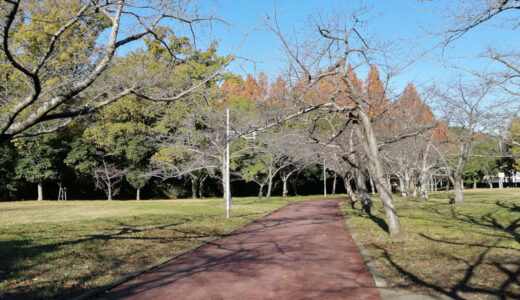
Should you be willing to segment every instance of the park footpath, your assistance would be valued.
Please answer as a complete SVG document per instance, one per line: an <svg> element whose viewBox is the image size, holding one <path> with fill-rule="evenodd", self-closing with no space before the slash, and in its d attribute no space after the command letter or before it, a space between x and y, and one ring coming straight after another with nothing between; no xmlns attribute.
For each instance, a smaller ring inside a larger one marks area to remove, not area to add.
<svg viewBox="0 0 520 300"><path fill-rule="evenodd" d="M99 296L103 299L381 299L381 295L367 266L346 225L338 204L343 199L319 199L291 204L232 233L122 284Z"/></svg>

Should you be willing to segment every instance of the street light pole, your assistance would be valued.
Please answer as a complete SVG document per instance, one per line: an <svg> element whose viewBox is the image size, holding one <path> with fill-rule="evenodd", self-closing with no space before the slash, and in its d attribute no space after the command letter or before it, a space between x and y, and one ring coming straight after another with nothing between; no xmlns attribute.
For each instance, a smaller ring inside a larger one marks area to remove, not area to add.
<svg viewBox="0 0 520 300"><path fill-rule="evenodd" d="M230 113L229 108L227 108L226 113L227 113L226 120L226 166L225 183L225 187L226 209L226 218L230 218L230 204L231 200L230 189L230 128L229 130L230 125L229 123L230 117Z"/></svg>
<svg viewBox="0 0 520 300"><path fill-rule="evenodd" d="M327 197L326 182L326 174L325 159L323 161L323 174L324 190L324 195L325 199Z"/></svg>
<svg viewBox="0 0 520 300"><path fill-rule="evenodd" d="M224 196L226 200L226 218L230 218L231 191L230 188L230 133L231 135L230 128L230 112L229 107L226 110L226 153L225 174L224 179L225 187ZM256 132L255 130L251 136L242 136L242 138L247 139L252 139L256 140Z"/></svg>

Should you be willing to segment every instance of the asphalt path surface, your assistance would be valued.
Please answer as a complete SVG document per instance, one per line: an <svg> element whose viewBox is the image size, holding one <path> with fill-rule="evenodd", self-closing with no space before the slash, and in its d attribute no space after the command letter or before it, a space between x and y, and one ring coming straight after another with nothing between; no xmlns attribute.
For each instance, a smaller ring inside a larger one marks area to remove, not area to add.
<svg viewBox="0 0 520 300"><path fill-rule="evenodd" d="M338 205L342 199L318 199L289 205L233 233L135 278L101 295L101 299L349 299L381 299L379 292L348 230Z"/></svg>

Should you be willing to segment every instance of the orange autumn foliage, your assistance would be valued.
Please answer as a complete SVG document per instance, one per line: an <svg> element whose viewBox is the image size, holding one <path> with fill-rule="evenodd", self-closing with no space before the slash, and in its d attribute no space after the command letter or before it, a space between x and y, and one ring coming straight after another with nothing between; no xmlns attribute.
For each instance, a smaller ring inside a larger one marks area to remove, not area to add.
<svg viewBox="0 0 520 300"><path fill-rule="evenodd" d="M342 106L353 106L352 94L363 95L362 87L363 83L357 76L351 65L349 64L347 69L347 73L354 85L355 91L350 91L348 86L342 79L339 74L330 76L323 78L311 89L306 97L308 102L315 105L333 101Z"/></svg>
<svg viewBox="0 0 520 300"><path fill-rule="evenodd" d="M220 88L222 95L221 99L222 103L226 103L229 99L240 98L250 99L254 101L258 101L263 100L266 98L268 90L268 78L264 73L260 73L258 77L258 81L250 74L248 74L245 81L239 76L232 77L225 80L222 84Z"/></svg>
<svg viewBox="0 0 520 300"><path fill-rule="evenodd" d="M245 89L244 83L241 77L240 76L236 76L236 77L227 78L222 84L220 88L221 94L222 92L221 98L221 102L225 104L226 103L231 99L242 97L243 97Z"/></svg>
<svg viewBox="0 0 520 300"><path fill-rule="evenodd" d="M355 92L359 94L361 94L363 90L363 83L361 79L359 78L355 72L355 71L351 64L349 63L347 67L347 71L346 72L348 77L349 77L353 84L356 91Z"/></svg>
<svg viewBox="0 0 520 300"><path fill-rule="evenodd" d="M366 95L367 101L366 101L369 106L368 110L369 116L374 117L380 116L390 109L391 104L387 97L386 97L384 84L381 80L379 71L375 65L372 65L370 69L366 80L365 81L364 88Z"/></svg>
<svg viewBox="0 0 520 300"><path fill-rule="evenodd" d="M268 78L265 73L261 72L258 74L257 87L259 93L258 96L258 100L266 100L266 99L268 95L269 87Z"/></svg>
<svg viewBox="0 0 520 300"><path fill-rule="evenodd" d="M412 83L409 83L406 87L398 103L396 108L391 111L395 114L397 118L407 118L407 122L423 126L428 126L432 125L437 121L430 107L423 102L419 94ZM438 123L435 128L428 130L427 134L434 145L441 146L446 142L449 134L448 127L443 123Z"/></svg>
<svg viewBox="0 0 520 300"><path fill-rule="evenodd" d="M406 87L399 101L400 110L405 113L407 113L412 120L417 124L426 125L432 124L435 120L433 113L430 108L430 107L423 103L419 94L412 83L409 83Z"/></svg>
<svg viewBox="0 0 520 300"><path fill-rule="evenodd" d="M268 92L268 96L267 100L270 104L274 105L278 105L281 107L285 107L290 104L287 98L289 94L289 93L286 81L280 76L278 76L276 80L269 85Z"/></svg>

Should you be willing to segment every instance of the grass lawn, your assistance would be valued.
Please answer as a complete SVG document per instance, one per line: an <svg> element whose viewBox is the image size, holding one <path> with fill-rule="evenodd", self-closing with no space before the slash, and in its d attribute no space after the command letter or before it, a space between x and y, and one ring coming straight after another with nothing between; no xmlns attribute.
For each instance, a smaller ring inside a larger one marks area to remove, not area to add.
<svg viewBox="0 0 520 300"><path fill-rule="evenodd" d="M409 235L406 239L392 240L387 236L382 208L379 200L374 198L375 208L374 217L363 216L359 210L351 210L346 203L342 204L351 224L355 231L355 237L363 243L373 258L376 265L388 282L390 287L407 289L412 292L436 294L444 295L456 299L520 299L520 189L466 190L464 194L466 203L462 205L449 204L449 198L453 194L444 192L432 193L429 200L395 197L395 203L402 225Z"/></svg>
<svg viewBox="0 0 520 300"><path fill-rule="evenodd" d="M269 200L258 201L257 198L234 198L235 203L232 207L232 219L225 220L225 207L223 199L130 201L71 201L67 202L35 201L0 203L0 298L26 299L31 298L52 298L64 296L70 298L90 289L112 281L143 266L230 231L286 204L319 197L315 196L284 198L274 197Z"/></svg>

